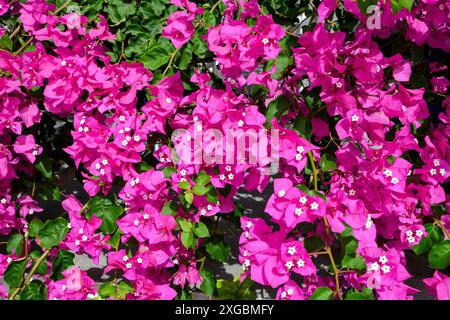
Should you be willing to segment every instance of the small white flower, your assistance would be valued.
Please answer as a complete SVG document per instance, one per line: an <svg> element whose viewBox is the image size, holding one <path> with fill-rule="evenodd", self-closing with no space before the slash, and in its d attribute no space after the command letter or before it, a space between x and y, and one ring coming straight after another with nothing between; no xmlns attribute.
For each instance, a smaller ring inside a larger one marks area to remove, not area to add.
<svg viewBox="0 0 450 320"><path fill-rule="evenodd" d="M219 178L219 179L223 181L224 179L225 181L225 177L226 178L224 174L221 174Z"/></svg>
<svg viewBox="0 0 450 320"><path fill-rule="evenodd" d="M225 170L229 172L230 170L231 172L231 166L227 165L225 168Z"/></svg>
<svg viewBox="0 0 450 320"><path fill-rule="evenodd" d="M349 191L349 195L352 196L353 196L357 193L356 192L354 189L350 189Z"/></svg>
<svg viewBox="0 0 450 320"><path fill-rule="evenodd" d="M211 207L213 206L209 204L208 206L207 204L207 210L210 211L211 211L213 207Z"/></svg>
<svg viewBox="0 0 450 320"><path fill-rule="evenodd" d="M296 160L298 161L302 160L303 157L302 154L298 153L296 155Z"/></svg>
<svg viewBox="0 0 450 320"><path fill-rule="evenodd" d="M263 44L266 45L269 43L269 39L267 38L263 38L262 41Z"/></svg>
<svg viewBox="0 0 450 320"><path fill-rule="evenodd" d="M139 220L137 219L136 218L133 222L134 226L138 226L139 224Z"/></svg>
<svg viewBox="0 0 450 320"><path fill-rule="evenodd" d="M443 168L442 167L439 171L439 173L442 175L440 176L444 176L446 174L446 170Z"/></svg>
<svg viewBox="0 0 450 320"><path fill-rule="evenodd" d="M307 200L308 199L304 196L302 196L301 198L300 196L299 202L303 204L303 205L306 204Z"/></svg>
<svg viewBox="0 0 450 320"><path fill-rule="evenodd" d="M391 177L392 175L392 171L389 169L385 169L383 173L386 177Z"/></svg>
<svg viewBox="0 0 450 320"><path fill-rule="evenodd" d="M183 169L180 171L180 175L183 177L186 176L187 172L185 169Z"/></svg>
<svg viewBox="0 0 450 320"><path fill-rule="evenodd" d="M132 263L127 263L126 266L126 268L130 269L132 267Z"/></svg>
<svg viewBox="0 0 450 320"><path fill-rule="evenodd" d="M105 175L105 170L103 169L101 169L100 172L101 175Z"/></svg>
<svg viewBox="0 0 450 320"><path fill-rule="evenodd" d="M121 121L121 122L125 121L126 117L125 119L125 116L121 115L120 117L119 115L119 121Z"/></svg>
<svg viewBox="0 0 450 320"><path fill-rule="evenodd" d="M317 210L319 206L317 202L313 202L310 206L311 210Z"/></svg>
<svg viewBox="0 0 450 320"><path fill-rule="evenodd" d="M238 127L243 127L244 123L244 121L240 120L238 122Z"/></svg>
<svg viewBox="0 0 450 320"><path fill-rule="evenodd" d="M286 298L287 294L287 292L286 291L282 291L281 296L282 299Z"/></svg>
<svg viewBox="0 0 450 320"><path fill-rule="evenodd" d="M75 240L75 246L79 246L80 245L80 241L79 240Z"/></svg>
<svg viewBox="0 0 450 320"><path fill-rule="evenodd" d="M413 231L409 230L405 232L407 233L406 234L408 237L413 235Z"/></svg>
<svg viewBox="0 0 450 320"><path fill-rule="evenodd" d="M421 237L423 236L423 231L421 230L416 230L416 236Z"/></svg>
<svg viewBox="0 0 450 320"><path fill-rule="evenodd" d="M250 229L253 225L254 224L250 221L248 221L246 225L246 228Z"/></svg>
<svg viewBox="0 0 450 320"><path fill-rule="evenodd" d="M297 267L300 268L304 267L305 263L305 261L301 259L300 258L297 262Z"/></svg>
<svg viewBox="0 0 450 320"><path fill-rule="evenodd" d="M301 153L304 152L304 147L302 146L298 146L297 148L297 152Z"/></svg>
<svg viewBox="0 0 450 320"><path fill-rule="evenodd" d="M369 270L377 271L379 268L379 264L376 262L373 262L371 265L370 263Z"/></svg>
<svg viewBox="0 0 450 320"><path fill-rule="evenodd" d="M139 135L135 135L133 139L134 139L135 142L139 142L140 140L140 136Z"/></svg>
<svg viewBox="0 0 450 320"><path fill-rule="evenodd" d="M300 216L303 212L302 208L296 208L295 210L295 214L298 216Z"/></svg>
<svg viewBox="0 0 450 320"><path fill-rule="evenodd" d="M293 295L294 294L294 290L291 288L290 287L287 291L288 296L289 295Z"/></svg>
<svg viewBox="0 0 450 320"><path fill-rule="evenodd" d="M295 264L291 261L289 261L285 263L285 265L289 271L294 265Z"/></svg>
<svg viewBox="0 0 450 320"><path fill-rule="evenodd" d="M383 272L384 273L389 273L390 271L390 266L386 265L385 265L381 267L381 269Z"/></svg>
<svg viewBox="0 0 450 320"><path fill-rule="evenodd" d="M339 80L336 84L337 89L338 88L341 88L342 86L342 84Z"/></svg>
<svg viewBox="0 0 450 320"><path fill-rule="evenodd" d="M173 101L172 100L170 97L167 97L165 100L166 103L169 104Z"/></svg>
<svg viewBox="0 0 450 320"><path fill-rule="evenodd" d="M7 200L4 198L0 200L1 205L2 204L6 204Z"/></svg>
<svg viewBox="0 0 450 320"><path fill-rule="evenodd" d="M10 261L14 260L10 257L8 257L7 260L8 265L10 263L12 262Z"/></svg>
<svg viewBox="0 0 450 320"><path fill-rule="evenodd" d="M429 175L433 175L432 176L437 174L437 172L435 168L431 168L433 169L430 169L429 173L431 174Z"/></svg>
<svg viewBox="0 0 450 320"><path fill-rule="evenodd" d="M230 180L233 180L234 178L234 176L231 172L228 176L229 181Z"/></svg>
<svg viewBox="0 0 450 320"><path fill-rule="evenodd" d="M141 264L143 263L142 257L141 259L140 256L137 260L138 263Z"/></svg>
<svg viewBox="0 0 450 320"><path fill-rule="evenodd" d="M284 197L285 193L285 191L284 190L280 190L278 193L279 198L280 197Z"/></svg>
<svg viewBox="0 0 450 320"><path fill-rule="evenodd" d="M412 236L408 237L407 236L407 241L410 243L414 243L415 242L415 238Z"/></svg>
<svg viewBox="0 0 450 320"><path fill-rule="evenodd" d="M201 215L205 215L207 211L204 209L203 208L200 212Z"/></svg>
<svg viewBox="0 0 450 320"><path fill-rule="evenodd" d="M249 267L250 265L250 260L249 259L245 259L244 261L244 265L245 267Z"/></svg>
<svg viewBox="0 0 450 320"><path fill-rule="evenodd" d="M381 255L383 256L380 256L379 261L380 263L384 264L388 262L388 260L386 256L385 255Z"/></svg>
<svg viewBox="0 0 450 320"><path fill-rule="evenodd" d="M400 181L399 180L397 177L393 177L392 176L391 183L395 185L396 184Z"/></svg>
<svg viewBox="0 0 450 320"><path fill-rule="evenodd" d="M288 248L288 252L290 255L294 255L296 253L296 249L295 246L290 247Z"/></svg>
<svg viewBox="0 0 450 320"><path fill-rule="evenodd" d="M64 60L61 61L61 66L64 66L68 63Z"/></svg>
<svg viewBox="0 0 450 320"><path fill-rule="evenodd" d="M359 120L359 116L355 114L355 115L352 116L351 120L354 122L358 122Z"/></svg>
<svg viewBox="0 0 450 320"><path fill-rule="evenodd" d="M82 238L83 241L87 241L88 239L89 238L85 235L83 235Z"/></svg>
<svg viewBox="0 0 450 320"><path fill-rule="evenodd" d="M128 256L124 255L126 256L123 256L122 261L126 262L127 261L129 260Z"/></svg>
<svg viewBox="0 0 450 320"><path fill-rule="evenodd" d="M124 140L121 142L122 146L126 147L128 145L128 141L126 140Z"/></svg>
<svg viewBox="0 0 450 320"><path fill-rule="evenodd" d="M436 159L433 161L434 166L439 166L440 164L440 160Z"/></svg>
<svg viewBox="0 0 450 320"><path fill-rule="evenodd" d="M80 233L78 234L83 234L84 233L84 229L82 228L80 228L78 232Z"/></svg>
<svg viewBox="0 0 450 320"><path fill-rule="evenodd" d="M144 219L147 220L149 219L149 215L145 213L143 216Z"/></svg>

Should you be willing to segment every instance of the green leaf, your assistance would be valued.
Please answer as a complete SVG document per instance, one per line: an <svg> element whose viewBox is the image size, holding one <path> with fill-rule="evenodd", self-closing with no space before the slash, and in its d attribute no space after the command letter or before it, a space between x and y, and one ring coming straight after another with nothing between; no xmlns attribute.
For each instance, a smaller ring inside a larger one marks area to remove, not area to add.
<svg viewBox="0 0 450 320"><path fill-rule="evenodd" d="M345 300L374 300L374 298L373 293L368 294L367 292L348 292L345 297Z"/></svg>
<svg viewBox="0 0 450 320"><path fill-rule="evenodd" d="M195 181L196 181L196 184L199 185L205 186L206 185L210 182L211 179L212 178L203 171L200 171Z"/></svg>
<svg viewBox="0 0 450 320"><path fill-rule="evenodd" d="M120 244L122 232L121 231L118 227L115 232L112 235L109 241L108 242L111 246L117 250Z"/></svg>
<svg viewBox="0 0 450 320"><path fill-rule="evenodd" d="M181 234L181 240L184 246L188 249L194 246L194 236L192 232L193 231L183 231Z"/></svg>
<svg viewBox="0 0 450 320"><path fill-rule="evenodd" d="M216 284L216 280L210 271L209 271L205 268L203 268L200 273L202 277L202 284L200 285L200 289L208 296L213 296L215 293Z"/></svg>
<svg viewBox="0 0 450 320"><path fill-rule="evenodd" d="M189 182L185 180L186 181L181 181L178 183L178 187L181 189L186 190L190 190L190 184Z"/></svg>
<svg viewBox="0 0 450 320"><path fill-rule="evenodd" d="M105 10L108 15L108 17L113 24L115 25L120 24L120 23L125 21L127 17L131 16L131 15L135 14L136 8L137 7L135 1L131 1L131 3L126 3L120 0L117 0L113 1L109 1L107 6Z"/></svg>
<svg viewBox="0 0 450 320"><path fill-rule="evenodd" d="M309 252L315 252L325 247L325 244L322 239L319 235L314 235L316 236L309 237L304 239L304 245L305 249Z"/></svg>
<svg viewBox="0 0 450 320"><path fill-rule="evenodd" d="M23 300L45 300L45 296L42 293L42 288L44 285L42 282L38 281L34 281L24 288L20 295L20 299Z"/></svg>
<svg viewBox="0 0 450 320"><path fill-rule="evenodd" d="M366 15L368 14L368 8L377 4L377 0L357 0L357 3L359 8L361 12L362 13Z"/></svg>
<svg viewBox="0 0 450 320"><path fill-rule="evenodd" d="M409 11L411 11L414 0L391 0L391 7L394 13L396 14L404 8L405 8Z"/></svg>
<svg viewBox="0 0 450 320"><path fill-rule="evenodd" d="M326 287L318 287L309 299L310 300L332 300L334 293L330 288Z"/></svg>
<svg viewBox="0 0 450 320"><path fill-rule="evenodd" d="M205 41L203 41L199 32L195 32L195 33L192 39L191 38L193 45L193 50L195 54L196 55L200 58L202 59L205 58L208 52L208 48Z"/></svg>
<svg viewBox="0 0 450 320"><path fill-rule="evenodd" d="M22 253L23 237L21 234L13 234L9 239L7 243L7 251L9 254L13 254L14 252L17 256L21 256Z"/></svg>
<svg viewBox="0 0 450 320"><path fill-rule="evenodd" d="M200 222L195 226L194 230L194 233L197 237L202 238L209 237L210 235L208 228L204 223Z"/></svg>
<svg viewBox="0 0 450 320"><path fill-rule="evenodd" d="M10 289L19 287L23 279L24 272L28 263L28 259L25 260L16 262L11 262L8 266L3 276L3 280L7 283Z"/></svg>
<svg viewBox="0 0 450 320"><path fill-rule="evenodd" d="M123 212L123 208L115 203L115 202L108 198L104 198L97 196L89 201L88 209L88 213L96 216L102 219L102 224L99 229L104 233L109 234L113 233L116 230L117 226L116 220L121 216Z"/></svg>
<svg viewBox="0 0 450 320"><path fill-rule="evenodd" d="M188 204L192 204L194 196L195 195L191 192L186 192L185 195L185 200L186 200Z"/></svg>
<svg viewBox="0 0 450 320"><path fill-rule="evenodd" d="M425 228L429 238L435 243L443 241L445 237L443 232L441 228L437 225L433 224L429 223L431 224L425 224Z"/></svg>
<svg viewBox="0 0 450 320"><path fill-rule="evenodd" d="M99 293L100 297L105 298L113 297L116 300L123 300L125 299L127 294L133 292L134 290L133 286L126 281L121 281L118 285L112 282L108 282L101 285L99 289Z"/></svg>
<svg viewBox="0 0 450 320"><path fill-rule="evenodd" d="M266 124L270 123L271 120L275 117L279 118L284 115L289 111L291 104L291 103L288 97L281 95L269 104L269 106L266 112Z"/></svg>
<svg viewBox="0 0 450 320"><path fill-rule="evenodd" d="M444 269L448 267L450 263L450 240L447 240L440 243L435 244L429 253L428 257L429 263L430 268L439 269Z"/></svg>
<svg viewBox="0 0 450 320"><path fill-rule="evenodd" d="M59 250L57 255L53 261L52 264L52 272L51 279L56 281L61 279L64 278L62 274L63 271L67 269L74 264L73 261L75 255L71 252L63 250Z"/></svg>
<svg viewBox="0 0 450 320"><path fill-rule="evenodd" d="M183 231L191 231L192 229L192 223L189 221L183 219L179 219L178 222L180 226Z"/></svg>
<svg viewBox="0 0 450 320"><path fill-rule="evenodd" d="M169 62L170 56L170 54L162 47L157 45L152 47L142 55L139 59L139 61L143 63L145 68L152 70L152 71L157 69Z"/></svg>
<svg viewBox="0 0 450 320"><path fill-rule="evenodd" d="M192 45L189 43L187 45L183 47L181 54L180 59L178 63L178 68L181 70L186 70L189 66L192 61L192 57L193 49Z"/></svg>
<svg viewBox="0 0 450 320"><path fill-rule="evenodd" d="M36 237L39 231L43 228L44 224L41 220L37 219L33 219L28 226L28 232L29 236L34 237Z"/></svg>
<svg viewBox="0 0 450 320"><path fill-rule="evenodd" d="M233 281L225 280L221 279L217 280L217 289L218 295L221 300L252 300L256 299L256 295L252 288L254 282L249 278L251 277L247 277L240 283L240 276L237 276Z"/></svg>
<svg viewBox="0 0 450 320"><path fill-rule="evenodd" d="M39 232L37 237L40 242L40 247L50 249L53 247L57 246L60 242L64 240L66 235L68 231L68 222L64 219L59 217L54 220L50 220L46 221L43 227Z"/></svg>
<svg viewBox="0 0 450 320"><path fill-rule="evenodd" d="M47 179L51 179L53 174L53 166L52 161L47 157L45 156L40 159L40 160L36 162L35 167L42 175L43 177Z"/></svg>
<svg viewBox="0 0 450 320"><path fill-rule="evenodd" d="M424 225L427 233L427 237L422 238L418 244L413 246L412 248L414 252L418 255L421 255L430 251L435 243L438 243L443 241L445 237L443 232L441 228L437 225L430 223Z"/></svg>
<svg viewBox="0 0 450 320"><path fill-rule="evenodd" d="M0 38L0 48L5 49L12 50L13 44L9 36L7 35L5 35Z"/></svg>
<svg viewBox="0 0 450 320"><path fill-rule="evenodd" d="M336 164L332 156L328 154L325 154L321 156L320 167L325 171L327 171L336 170L337 168Z"/></svg>
<svg viewBox="0 0 450 320"><path fill-rule="evenodd" d="M362 270L366 268L365 261L362 257L357 254L356 255L355 257L354 257L347 255L346 254L342 260L342 267L345 268L357 270Z"/></svg>
<svg viewBox="0 0 450 320"><path fill-rule="evenodd" d="M416 255L422 255L425 253L429 252L433 246L434 242L432 241L430 237L424 237L426 238L422 238L418 244L413 246L412 248Z"/></svg>
<svg viewBox="0 0 450 320"><path fill-rule="evenodd" d="M179 210L179 208L178 204L171 200L171 201L168 202L163 206L161 214L164 215L169 215L173 216L177 214Z"/></svg>
<svg viewBox="0 0 450 320"><path fill-rule="evenodd" d="M197 184L195 185L194 185L192 190L194 194L199 195L205 195L208 191L209 189L202 185Z"/></svg>
<svg viewBox="0 0 450 320"><path fill-rule="evenodd" d="M207 252L212 259L221 262L225 262L228 260L230 252L230 246L224 243L224 241L218 241L214 242L208 242L205 247Z"/></svg>

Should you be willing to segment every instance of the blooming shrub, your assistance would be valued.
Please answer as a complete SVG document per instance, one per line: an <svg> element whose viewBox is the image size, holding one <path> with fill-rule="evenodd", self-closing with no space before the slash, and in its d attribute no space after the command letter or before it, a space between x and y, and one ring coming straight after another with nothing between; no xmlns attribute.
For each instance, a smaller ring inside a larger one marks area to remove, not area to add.
<svg viewBox="0 0 450 320"><path fill-rule="evenodd" d="M418 290L410 285L409 256L427 260L429 277L422 280L430 295L443 300L450 300L450 226L448 184L450 175L448 67L444 62L450 49L450 2L445 0L340 1L228 0L210 1L166 0L56 1L32 0L22 2L0 0L0 234L3 240L0 245L0 296L13 299L189 299L195 291L223 299L254 299L253 283L276 289L276 299L411 299ZM241 232L237 257L243 273L233 281L215 278L209 262L230 263L230 246L218 224L224 220ZM85 254L98 266L103 255L107 260L104 272L111 277L100 285L74 263L74 256ZM269 193L264 212L249 216L236 198L239 191ZM60 178L66 168L73 168L88 197L60 189ZM231 131L236 134L231 147L224 139ZM246 156L233 153L240 142ZM53 202L59 209L48 209Z"/></svg>

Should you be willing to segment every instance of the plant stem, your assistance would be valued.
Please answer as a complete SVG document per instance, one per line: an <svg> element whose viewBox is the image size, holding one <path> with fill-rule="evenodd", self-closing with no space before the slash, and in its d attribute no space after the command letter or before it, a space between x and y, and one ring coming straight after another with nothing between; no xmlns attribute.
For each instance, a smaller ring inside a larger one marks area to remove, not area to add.
<svg viewBox="0 0 450 320"><path fill-rule="evenodd" d="M446 235L448 239L450 239L450 235L449 232L444 225L441 220L437 219L435 220L438 225L439 225Z"/></svg>
<svg viewBox="0 0 450 320"><path fill-rule="evenodd" d="M67 1L60 7L56 10L55 10L53 14L56 15L66 8L66 7L73 1L69 0Z"/></svg>
<svg viewBox="0 0 450 320"><path fill-rule="evenodd" d="M333 269L335 280L336 289L336 293L339 299L343 300L340 289L339 276L339 271L336 266L335 262L331 249L327 243L327 247L326 250L328 254ZM330 236L331 232L328 221L327 220L325 216L323 219L325 224L328 236Z"/></svg>
<svg viewBox="0 0 450 320"><path fill-rule="evenodd" d="M50 250L46 248L43 253L38 259L35 263L30 271L27 276L24 282L17 288L15 290L12 295L11 294L10 300L14 300L17 295L29 284L33 275L34 275L38 268L41 264L46 258L50 252Z"/></svg>
<svg viewBox="0 0 450 320"><path fill-rule="evenodd" d="M33 41L34 37L32 37L34 36L30 37L30 39L22 45L23 46L19 48L14 54L15 55L19 54L20 53Z"/></svg>
<svg viewBox="0 0 450 320"><path fill-rule="evenodd" d="M315 162L314 155L313 157L312 151L310 151L306 154L308 154L308 157L311 163L312 168L313 172L314 190L317 191L318 191L318 182L317 177L318 171L316 167Z"/></svg>
<svg viewBox="0 0 450 320"><path fill-rule="evenodd" d="M162 76L163 77L165 76L169 69L170 69L176 54L178 53L178 52L181 47L180 47L176 49L171 56L166 68L163 73Z"/></svg>

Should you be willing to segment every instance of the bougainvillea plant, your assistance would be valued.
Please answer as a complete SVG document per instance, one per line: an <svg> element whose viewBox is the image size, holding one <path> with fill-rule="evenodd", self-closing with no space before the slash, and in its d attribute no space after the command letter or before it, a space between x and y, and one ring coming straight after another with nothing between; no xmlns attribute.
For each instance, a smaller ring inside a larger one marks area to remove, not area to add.
<svg viewBox="0 0 450 320"><path fill-rule="evenodd" d="M327 0L323 1L247 0L190 1L186 0L132 0L30 1L0 0L0 279L0 296L9 299L190 299L195 292L222 299L255 299L254 285L269 288L276 299L413 299L418 290L409 280L416 279L436 299L450 300L450 202L448 183L450 175L448 68L450 45L450 0ZM263 211L250 214L236 196L247 191L267 196ZM232 281L219 278L210 263L230 263L233 259L242 265L242 272ZM77 256L86 256L107 275L98 283L75 261ZM418 279L411 272L410 263L423 260L429 276ZM242 236L234 244L224 239L224 222ZM61 184L69 179L80 182L82 191Z"/></svg>

